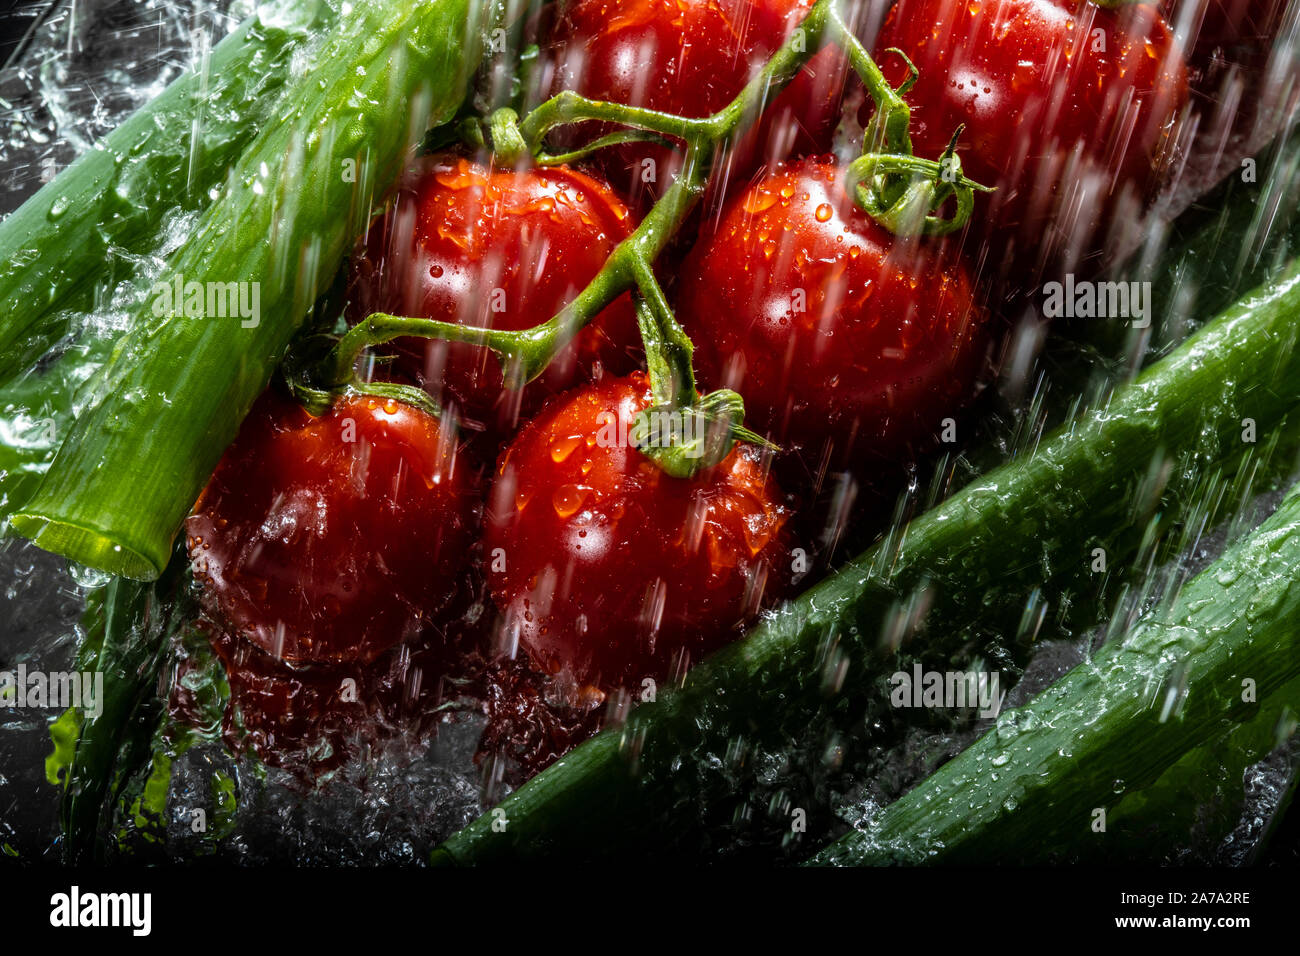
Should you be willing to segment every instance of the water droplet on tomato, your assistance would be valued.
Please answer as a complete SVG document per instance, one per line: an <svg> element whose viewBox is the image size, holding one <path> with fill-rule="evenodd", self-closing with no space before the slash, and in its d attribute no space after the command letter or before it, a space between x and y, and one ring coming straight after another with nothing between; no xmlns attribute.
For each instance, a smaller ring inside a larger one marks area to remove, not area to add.
<svg viewBox="0 0 1300 956"><path fill-rule="evenodd" d="M580 509L586 497L586 490L576 484L568 483L556 488L552 496L552 504L557 515L563 519L569 518Z"/></svg>
<svg viewBox="0 0 1300 956"><path fill-rule="evenodd" d="M551 450L551 458L557 464L565 461L573 452L583 440L583 435L572 435L559 439L553 443Z"/></svg>

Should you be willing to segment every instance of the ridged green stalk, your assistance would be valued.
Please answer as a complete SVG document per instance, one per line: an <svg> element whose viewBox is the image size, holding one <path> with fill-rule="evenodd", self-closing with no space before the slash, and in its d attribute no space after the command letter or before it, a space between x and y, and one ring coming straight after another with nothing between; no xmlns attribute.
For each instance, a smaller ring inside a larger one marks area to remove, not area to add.
<svg viewBox="0 0 1300 956"><path fill-rule="evenodd" d="M40 546L92 567L143 581L161 574L182 521L320 294L333 281L341 260L429 127L452 117L464 97L469 77L480 61L484 4L478 0L355 0L314 56L314 66L286 93L284 110L265 125L235 167L223 195L204 214L191 238L168 260L166 273L106 368L95 403L78 420L30 502L10 520L13 528ZM193 304L180 315L164 290L178 287ZM231 307L230 289L240 297L240 309ZM189 288L200 290L201 301L190 299Z"/></svg>
<svg viewBox="0 0 1300 956"><path fill-rule="evenodd" d="M289 78L294 54L309 46L314 32L335 21L339 0L278 0L244 22L164 91L47 184L0 224L0 370L24 369L33 357L27 341L44 316L75 303L76 293L113 278L114 252L146 256L157 250L159 225L175 212L201 209L210 202L209 191L223 184L229 167L270 119L277 96ZM41 344L58 337L59 330L42 329Z"/></svg>
<svg viewBox="0 0 1300 956"><path fill-rule="evenodd" d="M1300 486L1295 486L1269 521L1189 582L1171 605L1143 619L1128 635L1102 649L1024 707L1000 714L996 728L871 820L867 828L844 837L809 861L815 865L1042 860L1081 838L1105 841L1106 814L1126 788L1139 789L1152 783L1188 751L1256 715L1278 692L1300 701L1300 590L1293 586L1300 564Z"/></svg>

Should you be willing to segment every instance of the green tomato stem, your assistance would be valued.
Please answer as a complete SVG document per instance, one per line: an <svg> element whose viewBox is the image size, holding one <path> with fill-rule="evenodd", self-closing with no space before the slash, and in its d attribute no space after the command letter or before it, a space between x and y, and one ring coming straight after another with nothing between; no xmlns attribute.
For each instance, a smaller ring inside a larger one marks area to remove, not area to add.
<svg viewBox="0 0 1300 956"><path fill-rule="evenodd" d="M677 320L658 281L650 261L635 256L632 261L637 285L636 307L638 322L644 345L653 399L657 406L678 407L691 405L698 399L693 368L693 344Z"/></svg>
<svg viewBox="0 0 1300 956"><path fill-rule="evenodd" d="M910 109L898 91L889 84L877 64L843 18L839 3L832 0L823 0L814 7L814 13L825 3L826 9L824 15L824 41L834 42L844 50L852 67L864 85L876 107L871 126L879 132L873 137L873 129L868 130L867 145L884 146L888 152L910 156L912 152L909 129L910 125ZM873 143L873 138L879 138L880 143ZM911 85L910 78L903 88ZM908 61L913 73L915 69Z"/></svg>
<svg viewBox="0 0 1300 956"><path fill-rule="evenodd" d="M564 91L548 100L529 113L520 126L520 132L534 153L542 153L542 144L547 134L557 127L579 122L598 121L612 123L679 139L693 145L712 141L714 137L712 118L694 119L627 105L589 99L571 91Z"/></svg>
<svg viewBox="0 0 1300 956"><path fill-rule="evenodd" d="M460 325L436 320L374 313L346 333L318 368L317 377L327 388L358 387L355 369L358 358L368 348L408 336L463 342L492 349L502 361L503 377L508 387L521 387L543 373L555 356L591 321L620 295L637 287L637 274L648 270L653 276L652 264L702 196L708 176L708 160L691 149L681 176L647 215L633 233L616 248L592 282L561 313L546 322L521 332Z"/></svg>

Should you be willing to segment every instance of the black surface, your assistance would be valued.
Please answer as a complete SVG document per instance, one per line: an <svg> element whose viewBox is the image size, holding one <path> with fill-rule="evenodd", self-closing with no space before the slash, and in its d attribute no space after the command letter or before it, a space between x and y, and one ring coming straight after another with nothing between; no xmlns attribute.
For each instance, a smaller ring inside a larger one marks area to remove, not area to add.
<svg viewBox="0 0 1300 956"><path fill-rule="evenodd" d="M54 5L51 1L33 2L33 0L0 0L0 68L9 65L16 57L20 56L33 31L45 17L49 15Z"/></svg>

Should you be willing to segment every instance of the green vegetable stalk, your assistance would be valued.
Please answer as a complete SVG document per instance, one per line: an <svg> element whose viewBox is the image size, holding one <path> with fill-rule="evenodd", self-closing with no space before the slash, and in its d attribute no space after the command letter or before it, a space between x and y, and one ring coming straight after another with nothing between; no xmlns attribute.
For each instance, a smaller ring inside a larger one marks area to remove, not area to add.
<svg viewBox="0 0 1300 956"><path fill-rule="evenodd" d="M1294 733L1300 709L1300 677L1261 701L1247 720L1183 755L1151 785L1140 788L1125 781L1123 794L1114 794L1107 808L1105 839L1099 840L1091 829L1073 832L1058 848L1080 862L1119 863L1178 862L1187 858L1201 859L1215 852L1241 821L1248 795L1242 779L1250 766L1264 759ZM1251 855L1267 850L1266 834L1262 833Z"/></svg>
<svg viewBox="0 0 1300 956"><path fill-rule="evenodd" d="M83 564L144 581L160 575L182 521L319 295L332 282L343 256L365 225L381 191L394 181L427 128L449 119L461 102L482 50L483 2L474 0L355 0L315 55L315 66L286 92L282 113L267 123L233 170L222 197L205 212L193 236L167 261L169 266L106 367L94 405L81 415L30 502L10 520L13 528L40 546Z"/></svg>
<svg viewBox="0 0 1300 956"><path fill-rule="evenodd" d="M683 802L689 807L706 780L727 781L724 769L735 744L762 735L799 740L820 713L852 713L854 698L889 697L881 662L892 651L888 625L909 619L909 609L959 607L965 598L1006 587L1023 570L1041 576L1044 561L1087 563L1094 545L1148 520L1165 491L1177 498L1181 478L1174 468L1168 488L1152 483L1153 463L1180 462L1191 475L1212 467L1243 448L1243 419L1252 418L1262 430L1276 425L1300 400L1300 325L1300 268L1297 262L1273 283L1255 291L1092 411L1045 438L1032 455L995 470L885 539L756 628L747 639L727 648L690 671L683 688L635 710L624 727L603 732L519 789L496 809L448 840L434 855L435 862L478 863L544 855L592 856L629 838L630 819Z"/></svg>
<svg viewBox="0 0 1300 956"><path fill-rule="evenodd" d="M1300 675L1300 591L1292 585L1300 562L1300 484L1260 528L1187 584L1171 606L1149 615L1122 640L1110 644L1022 708L1000 714L996 728L872 820L866 829L846 836L810 861L815 864L852 865L1028 859L1042 861L1067 844L1087 836L1104 843L1107 811L1119 801L1118 793L1150 784L1191 749L1253 716L1280 691L1295 705Z"/></svg>
<svg viewBox="0 0 1300 956"><path fill-rule="evenodd" d="M155 251L159 224L174 211L200 209L209 202L209 191L221 185L231 164L270 118L272 108L290 73L290 59L307 45L314 32L335 19L337 0L278 0L247 20L166 90L74 162L0 225L0 370L24 370L40 348L63 333L57 328L35 337L31 334L53 310L82 304L75 295L112 274L114 250L141 256Z"/></svg>
<svg viewBox="0 0 1300 956"><path fill-rule="evenodd" d="M186 564L179 556L162 579L151 585L118 579L91 595L86 613L87 633L78 657L78 670L103 673L105 695L96 717L84 716L78 732L70 730L61 809L64 860L71 863L86 863L97 859L104 845L98 838L106 809L110 808L138 770L150 760L153 733L165 702L157 697L160 674L170 637L193 610L180 598Z"/></svg>
<svg viewBox="0 0 1300 956"><path fill-rule="evenodd" d="M166 242L166 218L206 208L236 159L276 109L298 55L310 63L310 52L325 28L336 21L340 0L276 0L264 4L193 68L81 158L0 225L0 299L11 295L0 321L0 371L0 428L8 437L0 446L0 537L7 531L9 516L30 499L72 424L81 389L106 361L123 332L114 324L79 321L105 291L133 285L137 302L147 291L141 260L158 255Z"/></svg>

